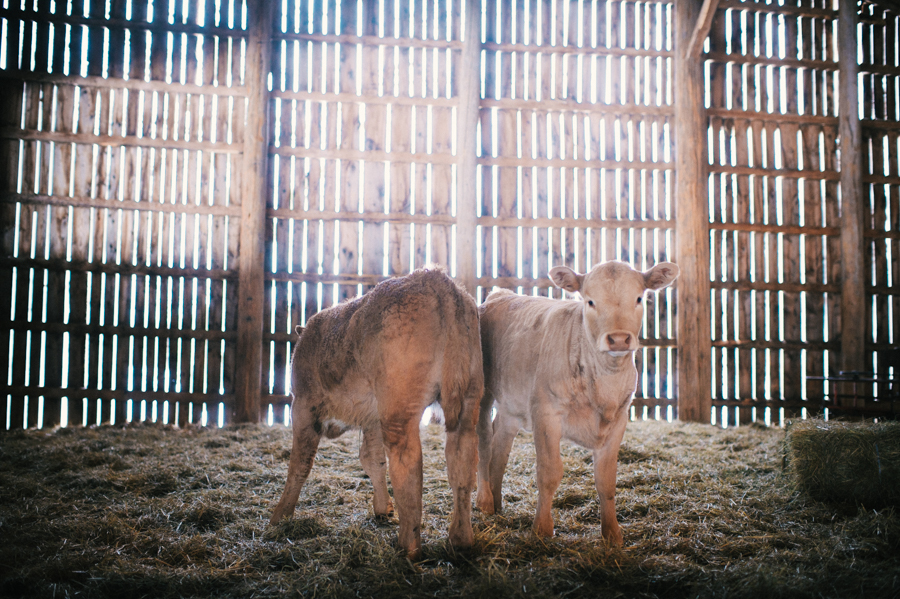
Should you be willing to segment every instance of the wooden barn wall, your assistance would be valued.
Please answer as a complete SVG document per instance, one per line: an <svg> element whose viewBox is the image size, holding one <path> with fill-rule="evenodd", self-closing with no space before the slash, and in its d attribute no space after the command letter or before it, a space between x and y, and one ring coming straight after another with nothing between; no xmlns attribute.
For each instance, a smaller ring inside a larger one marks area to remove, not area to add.
<svg viewBox="0 0 900 599"><path fill-rule="evenodd" d="M284 0L261 10L252 0L2 2L0 62L0 201L2 236L0 310L9 336L0 343L0 356L9 367L0 409L11 428L148 419L211 424L232 421L241 383L260 374L259 410L268 422L285 421L294 328L322 309L366 291L379 281L435 262L466 279L480 302L494 286L561 298L546 276L552 265L565 264L583 272L603 260L620 259L642 269L675 258L673 4L616 0ZM728 425L815 412L841 364L841 213L836 2L805 0L792 7L720 0L702 55L706 79L708 194L696 208L709 216L712 421ZM865 306L865 367L884 376L895 374L897 346L893 331L899 210L897 17L866 4L860 17L860 116L863 127ZM646 308L633 417L676 417L676 325L678 285L654 297ZM261 302L244 264L252 263L261 237ZM256 62L269 61L271 74L262 87L252 84ZM474 35L466 37L464 7L479 6ZM259 364L247 364L241 342L261 345ZM255 164L262 160L264 198L253 198ZM266 144L257 151L250 131L258 114ZM474 163L461 150L474 123ZM478 88L474 111L464 95L472 81ZM246 322L263 322L262 331L247 333Z"/></svg>
<svg viewBox="0 0 900 599"><path fill-rule="evenodd" d="M863 257L866 271L865 314L865 370L873 372L882 380L900 376L900 342L898 338L900 317L900 159L900 55L900 20L896 12L885 12L874 6L868 6L861 17L860 30L862 46L860 85L860 117L862 125L864 236ZM877 397L884 394L886 385L874 384L866 392Z"/></svg>
<svg viewBox="0 0 900 599"><path fill-rule="evenodd" d="M841 235L840 138L838 130L838 65L837 10L833 2L802 2L790 7L721 0L705 46L708 119L711 305L713 417L731 423L763 419L770 421L822 410L822 395L835 393L834 384L821 379L837 376L841 368ZM886 377L893 374L896 356L893 322L897 227L897 74L897 17L869 5L860 17L860 116L863 127L864 251L866 322L846 324L865 329L865 370ZM875 384L863 392L877 395L879 387Z"/></svg>
<svg viewBox="0 0 900 599"><path fill-rule="evenodd" d="M442 264L455 274L456 185L458 158L454 129L459 103L454 92L462 48L459 6L449 1L412 2L291 0L280 4L275 20L272 55L274 77L269 102L269 180L266 210L266 290L263 365L263 405L269 419L282 418L289 400L289 365L295 328L320 310L363 293L382 280L432 264Z"/></svg>
<svg viewBox="0 0 900 599"><path fill-rule="evenodd" d="M483 85L479 127L477 272L479 301L495 285L526 294L562 296L547 277L551 267L565 264L583 273L604 260L619 259L645 270L661 260L673 260L673 173L671 5L655 2L512 2L488 0L483 23L481 63ZM648 301L641 350L638 354L639 374L633 415L671 416L674 403L674 289L669 288Z"/></svg>
<svg viewBox="0 0 900 599"><path fill-rule="evenodd" d="M51 426L63 419L70 425L150 419L177 423L219 421L233 401L236 261L240 222L243 119L247 102L242 65L246 52L246 5L232 1L199 1L19 2L4 1L1 16L5 45L0 51L0 120L2 240L0 311L5 322L0 360L10 366L2 404L4 426Z"/></svg>
<svg viewBox="0 0 900 599"><path fill-rule="evenodd" d="M840 330L840 274L839 175L836 146L838 123L835 91L837 74L836 11L804 2L804 7L759 6L748 10L745 3L723 0L711 27L706 55L706 75L708 80L710 253L713 405L720 408L719 418L743 421L764 417L781 419L784 402L800 407L802 401L822 394L821 388L807 388L806 376L837 374ZM770 411L758 414L754 406Z"/></svg>

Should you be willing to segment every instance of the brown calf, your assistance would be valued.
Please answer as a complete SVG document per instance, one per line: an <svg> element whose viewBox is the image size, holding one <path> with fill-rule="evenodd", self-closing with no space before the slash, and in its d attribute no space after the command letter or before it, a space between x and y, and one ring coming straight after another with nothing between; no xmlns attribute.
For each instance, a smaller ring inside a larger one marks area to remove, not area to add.
<svg viewBox="0 0 900 599"><path fill-rule="evenodd" d="M419 428L425 408L438 399L445 415L447 436L445 452L453 498L453 511L449 534L452 545L465 548L472 544L471 496L475 483L478 405L483 392L483 375L477 309L473 299L440 270L419 270L407 276L385 281L360 298L323 310L310 319L295 348L292 359L292 420L293 442L286 486L270 520L272 524L293 513L301 489L308 477L321 436L337 436L352 426L363 430L360 460L374 487L374 510L377 515L388 514L392 508L385 478L385 448L400 526L398 543L412 559L421 555L422 481L422 458Z"/></svg>

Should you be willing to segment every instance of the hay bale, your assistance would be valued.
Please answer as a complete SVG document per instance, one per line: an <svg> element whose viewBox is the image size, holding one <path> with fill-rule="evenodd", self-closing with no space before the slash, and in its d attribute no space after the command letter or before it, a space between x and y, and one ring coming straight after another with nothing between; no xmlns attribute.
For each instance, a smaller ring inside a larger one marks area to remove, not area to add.
<svg viewBox="0 0 900 599"><path fill-rule="evenodd" d="M900 504L900 422L870 423L853 423L814 419L795 423L786 431L786 451L791 471L799 487L815 499L840 503L857 503L871 509Z"/></svg>

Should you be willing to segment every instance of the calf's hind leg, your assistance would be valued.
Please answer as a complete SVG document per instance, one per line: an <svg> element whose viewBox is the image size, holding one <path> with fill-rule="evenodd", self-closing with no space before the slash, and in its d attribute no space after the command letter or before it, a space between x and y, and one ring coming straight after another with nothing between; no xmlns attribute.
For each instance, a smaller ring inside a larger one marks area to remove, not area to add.
<svg viewBox="0 0 900 599"><path fill-rule="evenodd" d="M492 491L490 484L490 466L492 455L493 427L491 417L493 406L493 398L489 391L485 391L484 396L481 401L479 418L476 429L478 438L478 456L477 485L476 507L487 515L495 513Z"/></svg>
<svg viewBox="0 0 900 599"><path fill-rule="evenodd" d="M502 509L502 483L512 446L519 429L518 422L498 411L492 424L490 461L485 474L487 478L493 502L492 506L479 504L485 513L500 513Z"/></svg>
<svg viewBox="0 0 900 599"><path fill-rule="evenodd" d="M419 432L420 410L417 417L411 410L402 408L382 416L382 428L383 438L389 460L388 465L394 492L395 507L399 521L399 545L411 560L417 560L421 555L422 483L423 479L422 464L422 452Z"/></svg>
<svg viewBox="0 0 900 599"><path fill-rule="evenodd" d="M292 408L292 426L293 440L286 485L282 495L272 514L270 525L276 524L285 516L289 517L293 514L300 492L308 477L316 454L321 435L321 426L315 419L309 409L307 401L295 396Z"/></svg>
<svg viewBox="0 0 900 599"><path fill-rule="evenodd" d="M373 508L376 516L388 516L393 512L394 508L388 491L386 479L387 464L381 428L378 425L363 429L363 439L359 455L362 466L373 485L374 489Z"/></svg>
<svg viewBox="0 0 900 599"><path fill-rule="evenodd" d="M453 497L453 509L449 533L450 541L453 546L459 548L470 548L475 541L471 522L471 496L475 487L476 477L475 472L478 460L478 438L476 433L473 412L480 398L475 393L471 393L462 401L462 409L457 425L453 430L447 429L445 452L448 470L448 477Z"/></svg>

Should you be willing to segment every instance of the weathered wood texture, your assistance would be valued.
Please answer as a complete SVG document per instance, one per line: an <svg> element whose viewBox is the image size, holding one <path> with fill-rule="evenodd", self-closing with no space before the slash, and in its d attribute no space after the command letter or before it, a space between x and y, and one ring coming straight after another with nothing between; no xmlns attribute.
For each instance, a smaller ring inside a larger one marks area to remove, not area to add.
<svg viewBox="0 0 900 599"><path fill-rule="evenodd" d="M711 267L712 385L715 420L730 424L753 420L780 421L787 416L799 416L803 406L815 411L821 407L822 383L807 383L807 377L836 374L839 342L841 234L839 209L839 175L836 153L838 107L834 93L838 70L834 24L837 13L805 1L797 14L772 12L772 7L722 1L710 32L706 66L709 119L708 145Z"/></svg>
<svg viewBox="0 0 900 599"><path fill-rule="evenodd" d="M723 0L710 32L706 69L708 88L711 245L712 251L713 403L724 422L775 419L821 411L823 395L836 393L835 386L812 377L830 377L845 369L875 371L887 378L897 366L893 322L897 216L890 206L897 183L896 115L896 78L886 74L896 68L897 16L869 7L860 32L851 18L841 22L835 6L810 3L784 8ZM840 8L855 18L857 6L851 2ZM857 104L857 80L863 89L861 111ZM856 43L863 49L858 79ZM877 395L877 385L865 392Z"/></svg>
<svg viewBox="0 0 900 599"><path fill-rule="evenodd" d="M863 183L861 179L862 161L862 134L859 118L858 91L859 67L857 53L843 50L853 48L857 38L857 3L852 0L839 0L838 40L841 50L839 54L839 111L841 218L841 365L844 372L865 370L865 327L847 325L851 323L864 322L866 291L865 262L863 254Z"/></svg>
<svg viewBox="0 0 900 599"><path fill-rule="evenodd" d="M321 309L367 291L380 280L436 263L452 269L460 208L457 178L460 160L454 124L460 116L461 17L458 4L409 2L293 0L279 5L273 42L273 96L269 103L270 155L267 200L265 340L263 346L264 403L276 403L270 414L284 417L279 398L288 392L293 329Z"/></svg>
<svg viewBox="0 0 900 599"><path fill-rule="evenodd" d="M702 139L708 123L704 110L704 95L703 64L692 55L691 45L699 24L710 18L703 13L711 9L711 3L695 0L677 0L675 4L675 76L674 93L675 97L676 183L675 191L676 233L675 258L681 270L678 285L677 335L680 342L677 354L678 416L685 421L708 422L710 418L710 329L709 280L709 229L706 157L698 140Z"/></svg>
<svg viewBox="0 0 900 599"><path fill-rule="evenodd" d="M633 417L675 417L686 377L676 378L676 358L690 357L690 418L731 424L813 411L829 386L806 377L835 375L841 368L847 253L840 195L837 10L817 0L794 6L718 0L696 72L702 93L678 107L674 5L668 2L493 0L290 0L278 3L113 0L109 6L76 2L0 9L5 44L0 50L0 329L0 357L9 368L0 399L4 427L151 419L182 423L284 417L294 330L319 310L428 263L445 264L480 300L494 286L560 297L546 274L557 263L584 270L605 259L623 259L642 269L660 260L678 259L687 272L648 306ZM890 376L898 368L896 334L900 177L898 167L897 16L867 5L861 20L861 251L863 266L862 368ZM676 107L692 113L691 140L676 139ZM690 195L675 193L678 169L695 173ZM266 20L255 36L267 44L248 46L253 24ZM689 37L699 27L695 17L682 27Z"/></svg>
<svg viewBox="0 0 900 599"><path fill-rule="evenodd" d="M898 157L900 150L900 130L895 126L900 119L898 112L900 64L897 57L897 50L900 43L900 16L896 10L886 12L877 4L867 7L861 18L861 40L863 49L857 82L862 91L860 116L862 120L860 162L863 182L859 209L863 268L862 284L865 288L861 313L864 323L859 329L863 335L863 347L857 350L862 356L861 369L876 373L879 378L900 377L900 330L898 326L900 310L900 194L900 171ZM873 385L867 393L883 397L886 385Z"/></svg>
<svg viewBox="0 0 900 599"><path fill-rule="evenodd" d="M115 0L107 13L105 5L75 1L72 5L39 3L2 11L6 45L0 52L2 77L0 209L2 228L2 313L5 321L2 361L10 366L2 397L3 427L93 423L145 419L179 422L216 422L234 402L237 256L241 222L241 178L246 95L240 63L246 45L241 3L223 2L218 13L214 3L155 2L131 3Z"/></svg>
<svg viewBox="0 0 900 599"><path fill-rule="evenodd" d="M233 408L233 420L237 422L258 422L261 418L263 320L266 301L264 263L261 259L265 250L266 175L269 169L267 108L269 99L268 78L271 59L274 3L265 1L255 4L249 12L249 23L245 57L245 82L248 92L244 138L241 215L238 296L238 312L236 352L241 359L236 368L235 393L237 400Z"/></svg>
<svg viewBox="0 0 900 599"><path fill-rule="evenodd" d="M562 296L547 278L550 267L564 264L583 272L602 261L619 258L644 269L661 260L674 259L672 79L671 5L651 3L509 2L486 0L482 57L483 81L478 150L478 221L477 252L479 300L495 285L523 293ZM648 307L644 330L648 343L640 353L638 398L648 398L650 418L658 405L664 418L674 405L674 290L666 289ZM644 404L638 404L635 415L646 415Z"/></svg>
<svg viewBox="0 0 900 599"><path fill-rule="evenodd" d="M456 173L458 196L456 212L457 219L456 242L456 275L460 283L474 296L477 292L476 274L478 265L476 252L478 191L477 179L479 166L477 161L479 141L477 134L480 117L481 93L481 68L458 68L457 75L457 91L459 95L458 128L458 151L459 161ZM481 0L466 0L464 6L463 33L463 47L460 59L463 66L479 64L482 45L481 32Z"/></svg>

